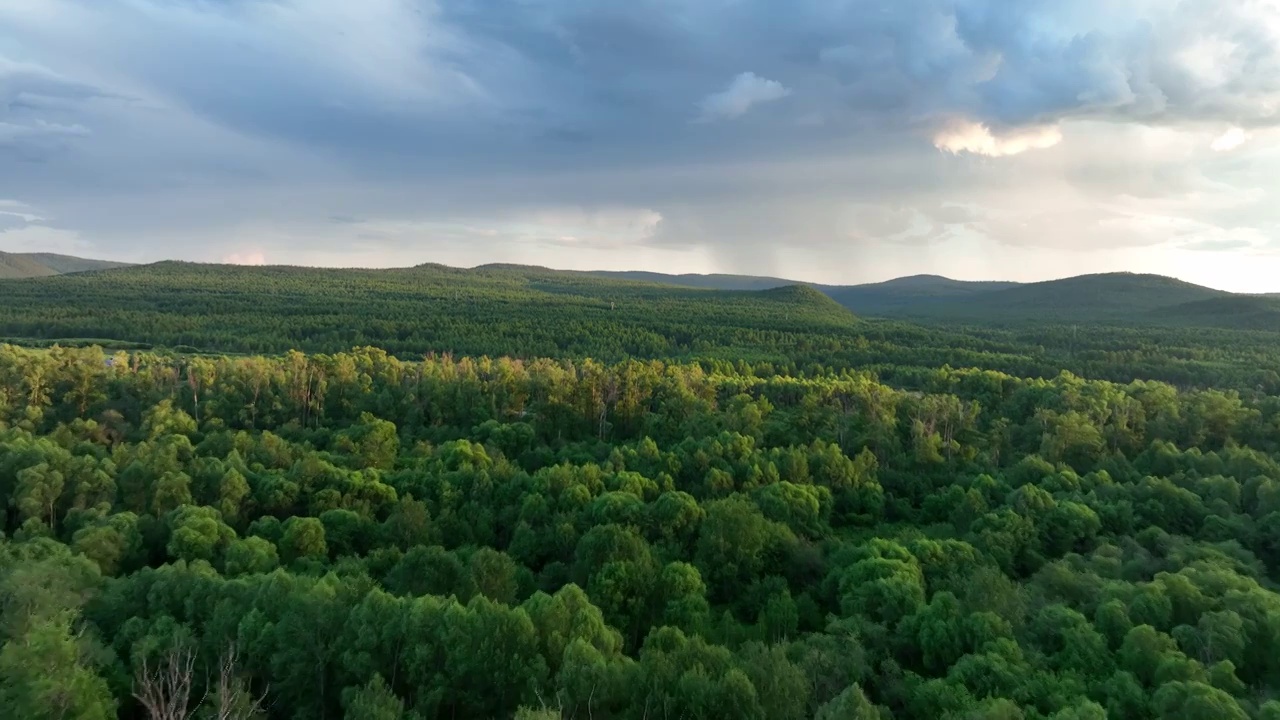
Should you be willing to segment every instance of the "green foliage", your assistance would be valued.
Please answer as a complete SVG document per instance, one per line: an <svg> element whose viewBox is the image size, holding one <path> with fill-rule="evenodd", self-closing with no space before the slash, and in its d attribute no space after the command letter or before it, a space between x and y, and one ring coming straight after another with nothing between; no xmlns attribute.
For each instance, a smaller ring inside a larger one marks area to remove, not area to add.
<svg viewBox="0 0 1280 720"><path fill-rule="evenodd" d="M85 720L107 720L115 717L116 703L105 680L88 665L79 640L72 632L68 621L64 618L41 621L29 629L20 640L9 641L0 651L0 706L13 716L38 720L70 717Z"/></svg>
<svg viewBox="0 0 1280 720"><path fill-rule="evenodd" d="M1045 718L1060 720L1271 717L1280 687L1280 401L1265 388L1226 390L976 369L883 372L736 360L618 361L433 356L408 361L371 347L336 354L190 358L150 352L119 353L108 366L100 349L28 350L0 345L0 457L0 704L27 716L137 717L134 677L178 648L191 648L193 697L230 698L247 710L263 692L262 718L342 717ZM491 268L479 275L520 288L531 279L515 271ZM816 304L809 294L790 290L765 296L771 302Z"/></svg>

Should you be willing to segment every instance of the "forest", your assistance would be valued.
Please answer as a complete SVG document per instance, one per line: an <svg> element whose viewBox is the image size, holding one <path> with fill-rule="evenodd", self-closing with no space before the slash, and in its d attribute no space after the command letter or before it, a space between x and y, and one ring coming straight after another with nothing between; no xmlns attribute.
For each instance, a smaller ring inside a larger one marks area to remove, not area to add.
<svg viewBox="0 0 1280 720"><path fill-rule="evenodd" d="M676 288L503 268L468 274L437 267L378 273L171 266L0 283L0 294L41 314L33 321L5 304L0 325L14 340L0 349L0 707L7 718L428 719L436 718L994 720L1280 720L1280 354L1271 333L1123 326L933 327L859 318L805 287L746 292ZM315 288L319 275L346 286Z"/></svg>
<svg viewBox="0 0 1280 720"><path fill-rule="evenodd" d="M1077 291L1046 295L1040 285L1012 289L1036 291L1034 303L1057 307L1054 317L1007 326L998 312L984 321L946 319L925 325L853 311L813 288L793 285L752 291L682 287L525 266L493 265L468 270L434 265L382 270L225 266L167 261L146 266L0 282L0 340L28 346L72 345L216 354L335 353L372 345L404 360L434 352L472 356L583 359L617 362L631 358L694 361L709 359L769 363L782 374L855 368L873 371L895 386L917 389L920 376L943 366L994 370L1022 377L1052 377L1065 369L1083 377L1113 381L1158 380L1181 388L1208 387L1280 393L1280 324L1269 330L1244 330L1226 325L1186 327L1139 322L1150 315L1136 311L1131 323L1102 322L1091 312L1072 313L1069 309L1094 302L1098 282L1066 284ZM1168 283L1144 283L1121 295L1109 295L1112 305L1154 308L1171 299Z"/></svg>

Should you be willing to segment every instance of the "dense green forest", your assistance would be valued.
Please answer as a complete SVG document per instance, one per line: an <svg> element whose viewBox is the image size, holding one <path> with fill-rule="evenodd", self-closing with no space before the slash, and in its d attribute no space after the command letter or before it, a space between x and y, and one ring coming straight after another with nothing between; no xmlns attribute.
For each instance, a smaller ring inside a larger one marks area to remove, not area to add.
<svg viewBox="0 0 1280 720"><path fill-rule="evenodd" d="M858 315L902 318L933 323L963 321L972 323L1023 326L1053 322L1147 326L1190 327L1280 331L1280 296L1229 293L1162 276L1127 273L1105 273L1032 283L963 281L935 275L917 275L876 283L843 286L815 284L811 285ZM727 275L671 275L647 272L599 272L591 274L606 278L620 278L691 287L719 289L760 290L795 283L780 278Z"/></svg>
<svg viewBox="0 0 1280 720"><path fill-rule="evenodd" d="M1280 657L1280 399L1141 381L1118 384L1066 375L1034 380L987 370L933 370L904 391L857 370L783 373L765 363L434 358L402 362L380 350L276 357L182 357L85 349L26 350L6 345L0 351L0 482L6 510L0 558L0 705L19 717L181 717L198 702L208 717L335 718L1280 718Z"/></svg>
<svg viewBox="0 0 1280 720"><path fill-rule="evenodd" d="M0 330L26 347L0 344L0 710L20 718L354 718L575 718L1035 720L1280 719L1280 348L1271 332L1093 324L922 326L856 317L819 291L794 285L754 292L685 288L502 265L468 271L432 266L386 272L168 264L0 283Z"/></svg>
<svg viewBox="0 0 1280 720"><path fill-rule="evenodd" d="M433 265L391 270L346 270L287 267L241 267L169 262L108 271L0 282L0 338L22 345L91 344L130 349L167 348L185 352L279 354L292 350L332 353L372 344L406 360L432 353L561 358L702 360L709 358L771 363L782 373L852 367L874 370L897 387L917 387L920 374L945 366L995 370L1023 377L1051 378L1064 369L1085 377L1123 382L1139 379L1159 380L1181 387L1220 387L1280 394L1280 332L1215 327L1211 321L1233 309L1200 304L1191 312L1208 326L1180 327L1159 323L1105 323L1064 313L1072 298L1034 284L995 292L1028 292L1059 312L1047 313L1041 322L1007 324L998 312L934 320L928 325L855 315L818 291L799 285L756 291L686 288L529 267L497 265L468 270ZM1153 316L1148 310L1182 298L1179 285L1145 279L1135 288L1106 295L1108 307L1134 303L1133 320ZM935 292L920 287L923 281L899 283L915 294ZM1085 298L1096 290L1096 278L1082 278ZM1250 299L1227 295L1227 303Z"/></svg>

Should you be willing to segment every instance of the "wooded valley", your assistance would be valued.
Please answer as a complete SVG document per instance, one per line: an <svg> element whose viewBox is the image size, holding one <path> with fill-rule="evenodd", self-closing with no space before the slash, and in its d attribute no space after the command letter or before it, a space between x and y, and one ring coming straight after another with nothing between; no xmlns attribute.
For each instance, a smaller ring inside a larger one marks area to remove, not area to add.
<svg viewBox="0 0 1280 720"><path fill-rule="evenodd" d="M916 324L858 316L814 288L702 289L526 268L365 271L216 267L174 263L0 283L0 459L0 708L20 718L671 718L1280 720L1280 337L1270 331L1115 322L1062 313L1041 324Z"/></svg>

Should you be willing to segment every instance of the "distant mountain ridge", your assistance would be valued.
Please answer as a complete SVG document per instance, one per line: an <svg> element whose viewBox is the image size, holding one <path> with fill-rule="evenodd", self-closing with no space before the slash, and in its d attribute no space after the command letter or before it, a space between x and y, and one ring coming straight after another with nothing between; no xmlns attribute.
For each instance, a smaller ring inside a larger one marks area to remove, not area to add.
<svg viewBox="0 0 1280 720"><path fill-rule="evenodd" d="M912 314L928 317L1009 321L1032 320L1128 321L1144 319L1154 313L1167 318L1169 309L1185 304L1231 296L1233 294L1158 275L1127 273L1110 273L1081 276L1020 285L976 293L946 302L923 303L912 308Z"/></svg>
<svg viewBox="0 0 1280 720"><path fill-rule="evenodd" d="M598 277L675 285L707 289L728 290L765 290L790 285L805 284L820 288L822 286L774 277L762 276L750 276L726 274L683 274L675 275L644 271L589 271L588 274Z"/></svg>
<svg viewBox="0 0 1280 720"><path fill-rule="evenodd" d="M52 253L12 253L0 252L0 279L15 279L41 277L124 267L129 264L116 262L82 258Z"/></svg>
<svg viewBox="0 0 1280 720"><path fill-rule="evenodd" d="M1233 294L1158 275L1134 273L1093 274L1033 283L1002 281L963 281L936 275L914 275L876 283L842 286L805 283L770 277L722 275L670 275L648 272L621 273L595 272L597 276L618 277L692 287L757 290L802 283L824 293L859 316L909 319L913 321L1012 325L1045 322L1170 325L1280 331L1280 294L1260 295Z"/></svg>
<svg viewBox="0 0 1280 720"><path fill-rule="evenodd" d="M365 274L423 272L439 277L465 277L516 278L553 294L567 293L603 280L651 288L650 293L670 292L676 289L767 294L775 298L802 299L810 303L819 293L859 317L886 318L932 323L1015 326L1022 324L1047 323L1204 327L1280 331L1280 294L1247 295L1225 292L1158 275L1131 273L1094 274L1033 283L1002 281L963 281L936 275L915 275L874 283L841 286L799 282L778 277L719 274L670 274L642 271L570 271L511 264L490 264L468 269L429 263L406 269L359 270ZM0 253L0 279L34 278L115 268L125 264L40 253L24 254ZM169 261L136 268L182 269L211 274L236 272L234 266ZM316 268L316 281L323 283L332 271ZM267 273L286 272L285 266L278 266Z"/></svg>

